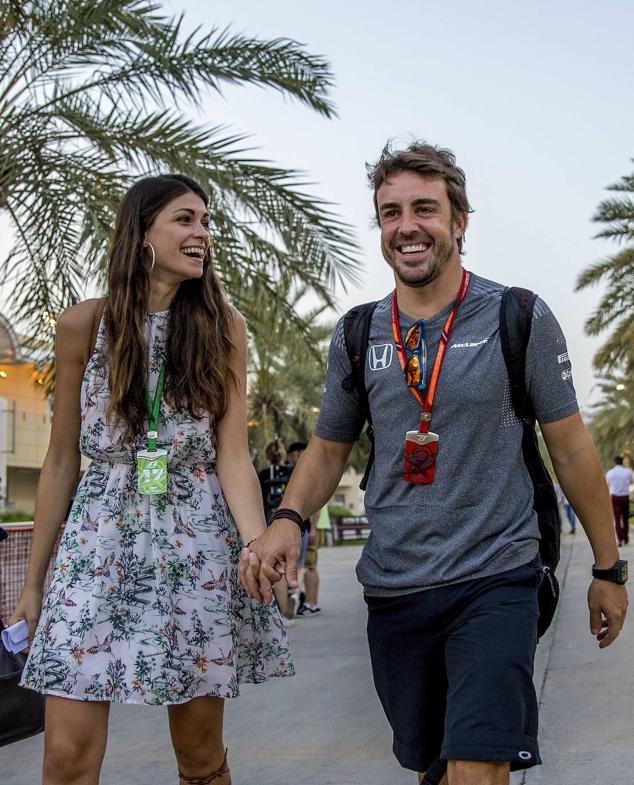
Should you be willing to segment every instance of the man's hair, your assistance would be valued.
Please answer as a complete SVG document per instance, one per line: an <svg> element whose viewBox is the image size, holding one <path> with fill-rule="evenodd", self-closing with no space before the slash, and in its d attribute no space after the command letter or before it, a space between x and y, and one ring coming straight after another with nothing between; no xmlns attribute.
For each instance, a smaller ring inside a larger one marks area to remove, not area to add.
<svg viewBox="0 0 634 785"><path fill-rule="evenodd" d="M287 450L287 454L293 452L300 451L304 451L307 447L307 443L302 441L298 441L290 444Z"/></svg>
<svg viewBox="0 0 634 785"><path fill-rule="evenodd" d="M614 463L619 465L623 465L623 456L619 455L614 457Z"/></svg>
<svg viewBox="0 0 634 785"><path fill-rule="evenodd" d="M403 171L411 171L430 178L440 178L445 181L452 212L452 219L457 220L460 214L473 212L466 195L466 178L463 170L457 166L455 156L452 151L420 141L414 141L404 150L394 150L392 141L388 141L383 149L379 159L375 164L366 164L367 177L373 190L373 199L377 223L380 223L377 199L377 194L380 187L390 176ZM464 236L457 239L460 254L462 250Z"/></svg>

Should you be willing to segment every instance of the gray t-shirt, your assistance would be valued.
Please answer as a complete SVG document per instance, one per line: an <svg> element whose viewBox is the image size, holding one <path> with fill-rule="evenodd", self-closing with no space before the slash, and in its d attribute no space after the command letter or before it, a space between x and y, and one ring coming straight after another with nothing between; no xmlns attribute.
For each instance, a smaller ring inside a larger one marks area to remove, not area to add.
<svg viewBox="0 0 634 785"><path fill-rule="evenodd" d="M372 319L365 372L365 379L374 426L376 454L364 502L372 530L357 567L357 577L370 595L400 594L494 574L528 563L537 553L539 535L536 516L532 508L533 487L521 454L522 425L514 414L499 334L499 310L503 286L472 274L468 292L458 311L449 342L432 411L431 431L440 435L435 481L429 485L414 485L402 480L405 431L418 428L420 405L407 389L391 334L391 294L378 303ZM526 384L539 422L558 421L578 411L565 339L555 318L542 299L536 301L526 363ZM315 433L326 440L352 442L358 438L365 422L356 391L346 392L341 383L351 371L340 320L332 337L323 402ZM428 378L449 307L425 322L424 334L428 358ZM399 318L403 337L415 319L401 312Z"/></svg>

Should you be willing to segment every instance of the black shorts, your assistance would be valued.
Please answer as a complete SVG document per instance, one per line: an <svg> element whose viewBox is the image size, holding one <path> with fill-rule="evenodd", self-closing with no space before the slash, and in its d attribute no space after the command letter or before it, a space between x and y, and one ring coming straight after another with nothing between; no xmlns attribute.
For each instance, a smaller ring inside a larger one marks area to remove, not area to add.
<svg viewBox="0 0 634 785"><path fill-rule="evenodd" d="M422 772L439 760L509 761L513 771L541 763L537 741L538 707L532 676L537 637L537 591L542 575L539 555L531 563L496 575L395 597L365 597L368 608L368 636L375 686L394 734L393 752L403 767Z"/></svg>

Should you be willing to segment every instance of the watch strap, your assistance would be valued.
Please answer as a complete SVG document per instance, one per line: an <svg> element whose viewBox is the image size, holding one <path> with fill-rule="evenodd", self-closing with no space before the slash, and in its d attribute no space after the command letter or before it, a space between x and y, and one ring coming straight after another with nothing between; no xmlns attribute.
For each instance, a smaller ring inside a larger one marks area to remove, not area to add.
<svg viewBox="0 0 634 785"><path fill-rule="evenodd" d="M599 569L594 566L593 565L592 572L593 577L600 580L604 580L620 584L624 584L628 578L628 561L619 559L611 568L605 569Z"/></svg>

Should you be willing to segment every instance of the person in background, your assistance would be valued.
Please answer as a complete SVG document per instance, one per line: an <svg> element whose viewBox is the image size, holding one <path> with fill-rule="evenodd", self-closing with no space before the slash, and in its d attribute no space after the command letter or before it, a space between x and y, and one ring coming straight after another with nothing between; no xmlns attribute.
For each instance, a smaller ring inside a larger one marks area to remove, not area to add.
<svg viewBox="0 0 634 785"><path fill-rule="evenodd" d="M292 442L286 452L278 437L266 446L265 451L269 466L259 471L258 476L262 492L265 515L267 521L278 508L291 475L307 445L304 441ZM300 604L300 594L298 588L291 590L283 577L274 586L274 595L279 608L286 622L291 624ZM302 537L300 552L298 562L298 579L300 587L303 577L304 561L308 540L308 531Z"/></svg>
<svg viewBox="0 0 634 785"><path fill-rule="evenodd" d="M310 518L311 526L308 538L308 544L304 564L304 587L303 600L297 612L299 616L310 617L318 614L322 611L319 602L319 591L320 579L317 567L318 561L318 550L320 546L320 538L322 531L330 529L330 519L327 504L319 512Z"/></svg>
<svg viewBox="0 0 634 785"><path fill-rule="evenodd" d="M631 468L623 466L623 456L614 456L614 466L605 474L610 493L612 505L617 542L620 547L629 543L629 533L630 487L634 482L634 473Z"/></svg>
<svg viewBox="0 0 634 785"><path fill-rule="evenodd" d="M298 586L302 587L305 577L305 561L310 538L313 531L312 517L304 522L307 530L302 534L300 553L298 559L298 571L297 576ZM289 478L299 461L303 453L307 447L307 443L302 441L297 441L290 444L287 453L287 461L289 469ZM293 618L298 612L303 603L301 587L294 591L288 591L287 600L287 618Z"/></svg>

